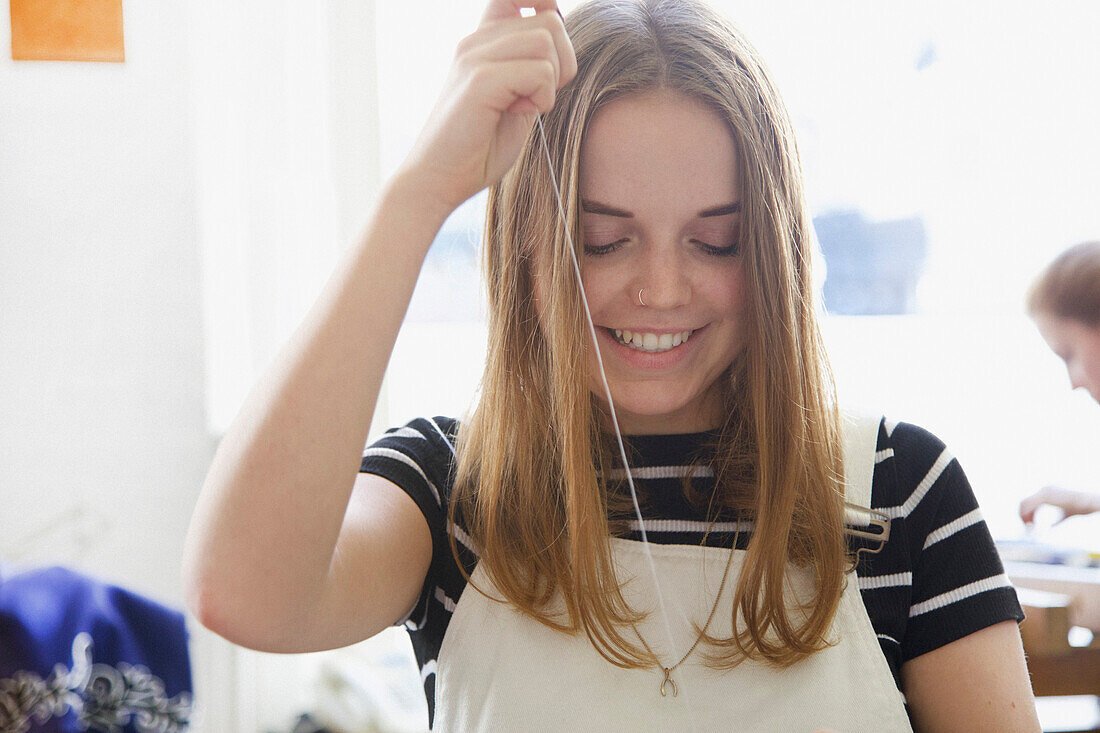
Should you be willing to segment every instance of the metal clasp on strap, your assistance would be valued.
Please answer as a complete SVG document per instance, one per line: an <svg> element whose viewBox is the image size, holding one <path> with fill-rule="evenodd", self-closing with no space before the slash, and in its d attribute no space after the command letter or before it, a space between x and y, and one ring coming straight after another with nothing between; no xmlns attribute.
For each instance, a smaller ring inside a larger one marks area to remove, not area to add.
<svg viewBox="0 0 1100 733"><path fill-rule="evenodd" d="M856 561L860 553L865 552L873 554L882 550L889 538L890 532L890 516L880 511L845 502L845 534L876 542L877 546L860 548L856 552Z"/></svg>

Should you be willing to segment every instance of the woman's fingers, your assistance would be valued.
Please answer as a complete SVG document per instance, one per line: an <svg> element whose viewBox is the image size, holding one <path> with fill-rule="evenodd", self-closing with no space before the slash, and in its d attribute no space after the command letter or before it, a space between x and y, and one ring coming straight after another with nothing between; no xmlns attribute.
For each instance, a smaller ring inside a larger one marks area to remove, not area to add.
<svg viewBox="0 0 1100 733"><path fill-rule="evenodd" d="M544 27L549 30L554 40L554 44L557 51L560 72L558 88L569 82L577 73L577 63L573 47L565 28L563 19L558 12L537 14L534 19L545 24Z"/></svg>
<svg viewBox="0 0 1100 733"><path fill-rule="evenodd" d="M575 76L577 69L576 57L561 18L555 13L544 13L529 17L509 17L484 24L460 43L456 56L469 62L480 59L499 60L526 58L547 58L555 64L558 89Z"/></svg>
<svg viewBox="0 0 1100 733"><path fill-rule="evenodd" d="M481 25L458 44L448 81L405 164L408 174L421 176L425 188L435 188L435 195L447 205L455 207L477 191L499 180L514 162L534 121L534 114L551 110L558 90L576 75L576 58L554 0L491 0ZM535 7L536 15L521 16L520 7Z"/></svg>
<svg viewBox="0 0 1100 733"><path fill-rule="evenodd" d="M518 17L522 8L530 8L535 10L537 14L545 12L559 13L556 0L490 0L482 16L481 23L505 18Z"/></svg>
<svg viewBox="0 0 1100 733"><path fill-rule="evenodd" d="M553 65L555 89L561 76L560 58L555 48L553 38L550 32L544 28L527 28L517 32L500 36L471 51L467 60L472 63L483 61L498 62L520 60L547 60Z"/></svg>
<svg viewBox="0 0 1100 733"><path fill-rule="evenodd" d="M490 96L486 102L495 109L502 112L508 111L514 103L525 98L530 100L539 112L546 112L552 108L556 92L557 71L549 60L532 60L522 59L494 63L481 67L472 81L475 84L484 84L484 89L489 90Z"/></svg>
<svg viewBox="0 0 1100 733"><path fill-rule="evenodd" d="M520 115L549 111L552 106L554 93L576 74L576 58L558 12L543 12L537 15L525 17L505 11L517 5L505 1L503 6L498 2L496 17L484 22L476 31L461 41L455 59L471 71L471 84L493 98L490 104L497 111ZM545 70L541 64L549 64L551 71L547 86ZM519 94L519 89L532 89L530 95ZM506 78L508 73L520 74L513 79ZM508 100L508 93L517 95Z"/></svg>

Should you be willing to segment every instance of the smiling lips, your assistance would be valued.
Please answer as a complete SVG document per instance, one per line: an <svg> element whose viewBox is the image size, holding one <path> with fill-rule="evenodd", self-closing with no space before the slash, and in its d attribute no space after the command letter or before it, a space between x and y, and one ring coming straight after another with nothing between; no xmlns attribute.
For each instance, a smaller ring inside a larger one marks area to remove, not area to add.
<svg viewBox="0 0 1100 733"><path fill-rule="evenodd" d="M632 349L648 353L659 353L669 351L687 341L695 330L690 329L679 332L658 334L650 332L634 332L623 329L607 329L613 334L616 341Z"/></svg>

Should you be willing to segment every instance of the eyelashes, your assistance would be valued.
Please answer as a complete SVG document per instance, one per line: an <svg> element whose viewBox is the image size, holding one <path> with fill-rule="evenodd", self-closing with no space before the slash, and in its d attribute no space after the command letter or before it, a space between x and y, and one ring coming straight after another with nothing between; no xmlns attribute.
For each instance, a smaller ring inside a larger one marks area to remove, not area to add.
<svg viewBox="0 0 1100 733"><path fill-rule="evenodd" d="M727 257L737 255L740 248L738 243L725 246L715 246L692 238L691 243L697 246L706 254L718 257ZM585 244L584 251L586 255L595 256L603 256L613 253L629 242L629 238L623 238L603 245L593 245Z"/></svg>
<svg viewBox="0 0 1100 733"><path fill-rule="evenodd" d="M584 247L585 254L593 256L601 256L606 255L618 250L630 240L623 238L607 244L601 245L590 245L586 243Z"/></svg>
<svg viewBox="0 0 1100 733"><path fill-rule="evenodd" d="M737 243L722 247L718 247L699 241L693 240L693 242L699 245L706 253L714 256L725 257L733 256L739 253L740 245Z"/></svg>

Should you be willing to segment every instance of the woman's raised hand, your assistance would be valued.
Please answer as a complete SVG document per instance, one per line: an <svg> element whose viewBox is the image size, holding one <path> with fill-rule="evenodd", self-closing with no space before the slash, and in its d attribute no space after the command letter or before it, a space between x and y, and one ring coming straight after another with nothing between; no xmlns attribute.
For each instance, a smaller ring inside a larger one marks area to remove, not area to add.
<svg viewBox="0 0 1100 733"><path fill-rule="evenodd" d="M414 177L420 190L451 210L476 193L499 180L514 162L537 114L550 111L557 91L576 75L576 57L554 0L490 0L477 29L459 43L445 87L418 139L403 166L403 172ZM519 11L524 7L533 7L535 14L524 18Z"/></svg>

